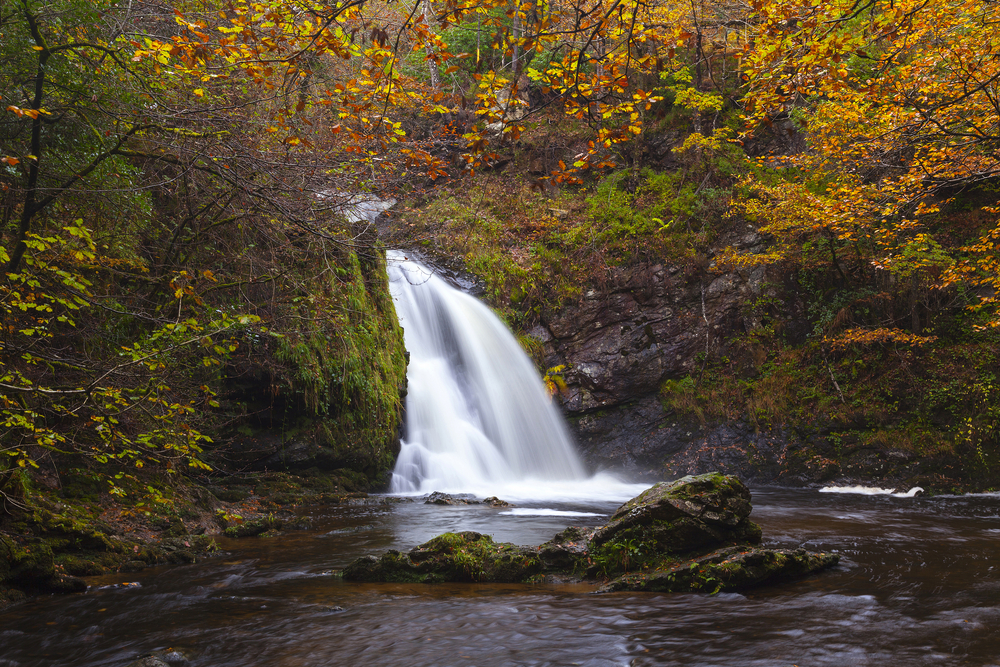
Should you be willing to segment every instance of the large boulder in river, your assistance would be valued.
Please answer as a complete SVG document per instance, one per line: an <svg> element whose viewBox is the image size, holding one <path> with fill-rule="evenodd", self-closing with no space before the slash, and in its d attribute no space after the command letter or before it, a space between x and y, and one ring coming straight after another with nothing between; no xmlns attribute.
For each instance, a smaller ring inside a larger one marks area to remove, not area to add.
<svg viewBox="0 0 1000 667"><path fill-rule="evenodd" d="M607 523L596 531L591 541L594 546L600 546L610 542L639 539L644 542L654 541L657 551L665 553L681 553L693 551L707 546L735 542L758 543L761 537L761 529L748 519L752 509L750 490L737 478L716 473L684 477L673 482L660 482L621 506Z"/></svg>
<svg viewBox="0 0 1000 667"><path fill-rule="evenodd" d="M490 537L473 532L443 534L406 552L390 551L379 557L369 556L355 560L342 572L346 580L427 583L448 581L513 582L537 581L549 575L606 581L601 591L640 590L675 592L715 592L740 589L812 573L837 563L837 555L760 548L761 529L749 519L752 507L750 491L738 479L715 472L656 485L621 506L607 524L595 529L570 527L559 533L551 541L538 546L520 546L494 542Z"/></svg>

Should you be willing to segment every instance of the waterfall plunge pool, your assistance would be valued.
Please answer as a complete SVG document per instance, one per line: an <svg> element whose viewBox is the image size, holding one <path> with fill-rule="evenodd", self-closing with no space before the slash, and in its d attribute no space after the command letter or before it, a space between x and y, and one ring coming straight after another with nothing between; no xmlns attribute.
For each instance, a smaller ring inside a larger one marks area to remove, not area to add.
<svg viewBox="0 0 1000 667"><path fill-rule="evenodd" d="M483 305L457 291L439 289L438 278L396 256L392 287L412 357L407 435L393 484L396 493L470 492L516 502L514 509L474 505L442 506L411 502L302 509L313 518L314 531L288 533L278 538L218 539L225 555L190 565L154 568L137 574L91 578L87 594L38 598L0 613L0 667L125 665L145 653L173 648L184 652L193 667L367 665L371 666L628 665L770 666L775 665L996 665L1000 636L1000 573L995 545L1000 534L1000 497L933 498L755 489L752 519L763 526L766 546L840 552L842 564L817 576L776 587L716 596L620 593L594 596L590 585L348 584L330 573L361 555L410 548L446 531L472 530L518 544L541 544L567 525L600 526L622 501L644 489L609 476L587 476L530 363Z"/></svg>
<svg viewBox="0 0 1000 667"><path fill-rule="evenodd" d="M350 584L328 574L357 556L390 548L407 549L446 530L475 530L524 545L543 541L566 525L598 525L605 517L519 516L483 506L443 506L408 503L382 506L310 509L316 529L271 539L219 540L227 555L191 565L155 568L136 574L91 579L88 593L65 597L43 597L0 613L0 667L124 665L143 653L173 647L186 653L193 667L364 665L698 665L703 666L844 665L996 665L1000 634L1000 560L995 547L1000 534L1000 497L895 498L888 496L821 494L814 490L754 489L754 520L762 525L767 545L841 552L841 565L809 579L737 595L590 594L590 586ZM544 503L550 509L609 514L615 503ZM139 582L139 587L99 588L124 581Z"/></svg>

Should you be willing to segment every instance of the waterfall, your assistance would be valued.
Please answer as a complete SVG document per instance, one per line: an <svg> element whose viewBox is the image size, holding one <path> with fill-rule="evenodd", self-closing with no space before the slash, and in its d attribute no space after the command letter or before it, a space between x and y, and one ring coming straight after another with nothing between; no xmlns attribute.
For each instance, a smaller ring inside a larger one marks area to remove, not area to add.
<svg viewBox="0 0 1000 667"><path fill-rule="evenodd" d="M548 394L535 367L506 326L482 302L454 288L429 269L393 250L387 254L391 292L410 356L407 375L406 430L391 483L392 493L465 492L487 495L506 493L513 497L594 497L594 485L585 482L600 481L598 496L631 497L635 488L607 475L588 478L562 418Z"/></svg>

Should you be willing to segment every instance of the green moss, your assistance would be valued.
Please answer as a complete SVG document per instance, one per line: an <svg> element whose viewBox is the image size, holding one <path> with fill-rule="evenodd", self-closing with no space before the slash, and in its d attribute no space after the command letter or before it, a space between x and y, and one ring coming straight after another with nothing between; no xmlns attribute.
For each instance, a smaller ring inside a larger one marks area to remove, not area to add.
<svg viewBox="0 0 1000 667"><path fill-rule="evenodd" d="M259 536L271 531L279 530L283 524L282 520L271 515L248 521L243 521L227 527L224 531L225 536L233 538L237 538Z"/></svg>
<svg viewBox="0 0 1000 667"><path fill-rule="evenodd" d="M364 477L351 485L358 488L368 488L391 468L396 453L401 404L400 393L405 384L406 361L401 328L396 320L381 250L375 250L363 258L356 252L345 253L341 266L311 293L296 300L301 324L298 329L286 332L279 340L278 358L291 368L291 389L304 406L308 418L298 426L309 437L315 438L320 450L316 458L326 467L340 467Z"/></svg>
<svg viewBox="0 0 1000 667"><path fill-rule="evenodd" d="M644 170L634 184L632 172L617 172L602 179L594 188L573 192L566 190L550 200L517 178L482 182L450 192L443 192L423 210L407 217L406 238L427 237L432 252L463 259L465 267L482 281L488 300L511 325L522 325L569 300L579 298L586 286L606 284L613 269L646 262L690 264L711 236L705 220L720 219L730 197L728 188L698 188L704 178L679 173L666 175Z"/></svg>
<svg viewBox="0 0 1000 667"><path fill-rule="evenodd" d="M442 534L406 553L390 551L378 558L371 557L355 560L344 572L345 579L370 581L431 583L438 581L485 582L507 583L522 582L541 572L543 565L536 549L495 542L488 536L472 532Z"/></svg>
<svg viewBox="0 0 1000 667"><path fill-rule="evenodd" d="M101 564L98 554L61 554L55 558L56 564L62 568L67 574L80 577L87 576L93 576L104 574L107 570L105 566Z"/></svg>

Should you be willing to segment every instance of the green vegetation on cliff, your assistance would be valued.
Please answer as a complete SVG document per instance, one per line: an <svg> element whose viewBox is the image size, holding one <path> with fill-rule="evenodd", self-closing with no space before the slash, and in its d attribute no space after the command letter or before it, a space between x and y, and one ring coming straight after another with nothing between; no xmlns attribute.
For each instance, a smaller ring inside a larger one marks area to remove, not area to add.
<svg viewBox="0 0 1000 667"><path fill-rule="evenodd" d="M153 40L181 33L173 6L71 0L23 0L0 9L0 266L0 528L30 541L49 534L40 507L62 520L129 522L158 531L183 514L216 502L194 484L224 485L266 470L294 469L324 476L327 490L362 490L383 485L396 453L405 373L403 342L387 287L383 248L366 221L349 208L370 177L345 168L341 151L319 160L322 142L298 149L267 132L281 105L249 80L235 76L211 95L205 92L220 75L195 76L136 53ZM318 122L323 114L303 109L300 121ZM51 549L82 549L67 542Z"/></svg>

